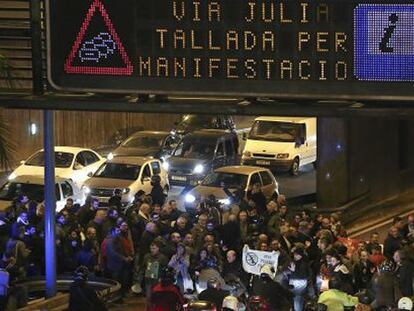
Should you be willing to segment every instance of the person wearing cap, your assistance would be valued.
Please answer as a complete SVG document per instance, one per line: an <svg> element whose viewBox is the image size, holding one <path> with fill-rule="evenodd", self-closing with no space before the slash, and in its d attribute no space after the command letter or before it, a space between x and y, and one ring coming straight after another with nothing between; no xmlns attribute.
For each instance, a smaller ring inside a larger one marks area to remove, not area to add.
<svg viewBox="0 0 414 311"><path fill-rule="evenodd" d="M325 291L319 296L318 303L323 304L327 306L327 311L343 311L345 307L354 307L359 303L358 298L353 296L349 295L341 290L342 286L343 287L341 279L339 276L333 276L329 281L329 290Z"/></svg>
<svg viewBox="0 0 414 311"><path fill-rule="evenodd" d="M89 272L88 268L84 266L79 266L76 270L74 274L74 282L70 285L69 296L69 311L103 311L107 310L104 304L98 297L94 289L88 283L88 276Z"/></svg>
<svg viewBox="0 0 414 311"><path fill-rule="evenodd" d="M169 311L182 310L182 306L185 302L183 297L178 287L174 285L176 272L172 267L167 267L161 271L159 282L154 285L151 289L150 300L148 298L147 311Z"/></svg>
<svg viewBox="0 0 414 311"><path fill-rule="evenodd" d="M226 296L223 301L222 307L222 311L238 311L239 303L238 299L236 297L232 296Z"/></svg>
<svg viewBox="0 0 414 311"><path fill-rule="evenodd" d="M404 310L411 311L413 308L413 302L411 298L407 297L402 297L398 302L398 310Z"/></svg>

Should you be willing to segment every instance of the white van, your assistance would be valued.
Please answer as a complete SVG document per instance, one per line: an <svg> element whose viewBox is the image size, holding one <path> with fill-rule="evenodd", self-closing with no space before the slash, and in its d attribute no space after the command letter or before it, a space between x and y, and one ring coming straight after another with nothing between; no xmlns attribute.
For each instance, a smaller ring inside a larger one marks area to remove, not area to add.
<svg viewBox="0 0 414 311"><path fill-rule="evenodd" d="M271 169L289 170L293 175L297 175L301 166L316 162L317 156L317 123L316 118L288 117L257 117L254 122L247 138L246 144L242 156L242 165L251 165L267 167Z"/></svg>

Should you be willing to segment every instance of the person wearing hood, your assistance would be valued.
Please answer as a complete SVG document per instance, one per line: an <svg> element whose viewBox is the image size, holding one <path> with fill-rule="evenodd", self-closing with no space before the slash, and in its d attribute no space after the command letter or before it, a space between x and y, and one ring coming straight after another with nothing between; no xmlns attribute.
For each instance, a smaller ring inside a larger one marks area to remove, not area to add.
<svg viewBox="0 0 414 311"><path fill-rule="evenodd" d="M96 292L88 282L88 278L89 272L88 268L84 266L79 266L76 270L74 274L74 282L70 285L69 296L69 311L82 311L86 310L91 311L106 311L107 309L102 301L98 297Z"/></svg>
<svg viewBox="0 0 414 311"><path fill-rule="evenodd" d="M268 303L269 307L269 311L286 311L291 310L292 306L293 297L290 291L286 289L281 285L273 280L274 274L273 269L270 265L266 264L262 266L260 273L260 278L256 278L253 284L252 291L253 294L261 297Z"/></svg>

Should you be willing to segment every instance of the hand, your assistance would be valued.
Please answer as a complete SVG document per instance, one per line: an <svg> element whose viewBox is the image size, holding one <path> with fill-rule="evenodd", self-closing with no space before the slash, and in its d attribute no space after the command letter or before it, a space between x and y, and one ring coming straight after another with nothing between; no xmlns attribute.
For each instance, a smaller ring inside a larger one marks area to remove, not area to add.
<svg viewBox="0 0 414 311"><path fill-rule="evenodd" d="M288 267L289 270L293 272L295 269L295 264L293 261Z"/></svg>

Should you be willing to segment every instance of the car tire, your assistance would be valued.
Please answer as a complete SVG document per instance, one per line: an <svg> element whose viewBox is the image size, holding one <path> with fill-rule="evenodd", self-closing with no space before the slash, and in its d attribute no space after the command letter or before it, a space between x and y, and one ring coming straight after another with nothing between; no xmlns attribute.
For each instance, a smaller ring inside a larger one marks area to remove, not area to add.
<svg viewBox="0 0 414 311"><path fill-rule="evenodd" d="M297 156L293 161L292 165L290 169L290 174L293 176L297 176L299 173L299 159Z"/></svg>

